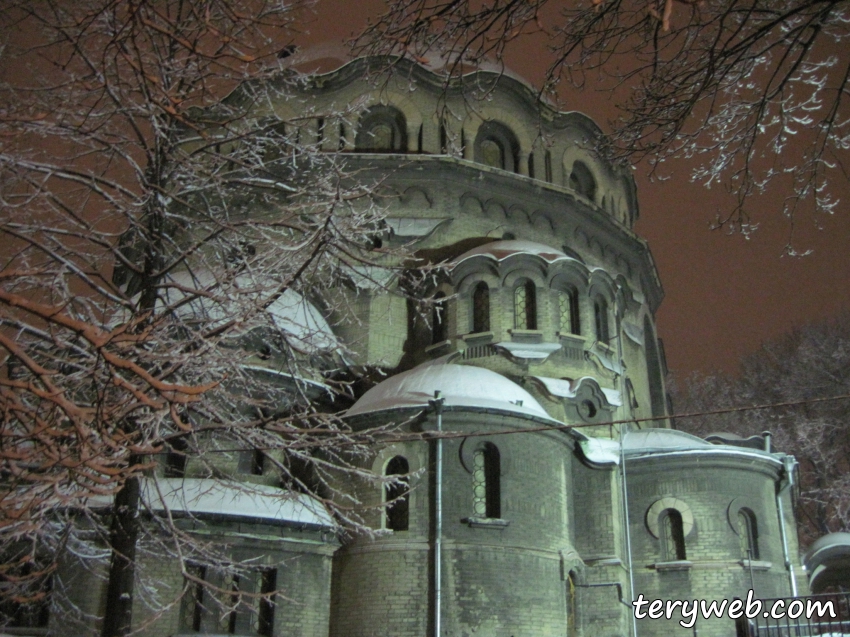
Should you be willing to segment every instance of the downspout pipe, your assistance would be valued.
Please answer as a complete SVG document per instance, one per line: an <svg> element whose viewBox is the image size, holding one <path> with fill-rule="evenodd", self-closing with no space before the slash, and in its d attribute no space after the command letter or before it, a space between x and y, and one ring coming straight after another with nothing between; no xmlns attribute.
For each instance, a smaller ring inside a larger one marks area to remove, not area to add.
<svg viewBox="0 0 850 637"><path fill-rule="evenodd" d="M622 481L623 502L626 549L628 560L629 592L630 600L634 602L634 579L631 540L628 497L628 492L626 468L626 457L624 445L628 430L625 426L621 425L620 434L620 450L621 456L620 460ZM633 637L637 637L637 624L634 612L630 614L631 616L632 632Z"/></svg>
<svg viewBox="0 0 850 637"><path fill-rule="evenodd" d="M443 442L441 437L442 429L442 410L445 400L438 389L434 394L434 399L429 401L429 405L433 408L436 415L436 429L437 433L435 457L435 515L433 557L434 561L433 571L434 575L433 589L434 593L433 615L434 637L440 637L441 633L442 569L442 488L443 466Z"/></svg>
<svg viewBox="0 0 850 637"><path fill-rule="evenodd" d="M794 470L796 462L792 457L787 456L783 459L784 471L784 476L780 481L780 485L776 495L777 508L779 520L779 528L783 551L783 556L788 573L791 596L795 598L798 596L798 592L794 570L790 557L786 532L785 528L784 511L782 500L782 496L794 486Z"/></svg>

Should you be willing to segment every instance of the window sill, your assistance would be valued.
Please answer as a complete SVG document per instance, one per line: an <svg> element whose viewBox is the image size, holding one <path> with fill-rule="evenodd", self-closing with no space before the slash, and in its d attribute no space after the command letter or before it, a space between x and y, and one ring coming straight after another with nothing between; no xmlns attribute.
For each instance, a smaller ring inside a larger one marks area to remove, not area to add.
<svg viewBox="0 0 850 637"><path fill-rule="evenodd" d="M494 336L493 331L489 331L483 332L472 333L460 336L461 339L466 342L473 345L478 344L483 344L491 342Z"/></svg>
<svg viewBox="0 0 850 637"><path fill-rule="evenodd" d="M743 568L747 570L751 569L754 571L766 571L772 568L772 563L767 561L755 560L743 559L738 562Z"/></svg>
<svg viewBox="0 0 850 637"><path fill-rule="evenodd" d="M466 524L471 528L479 528L497 530L503 530L511 523L507 520L498 518L467 517L462 519L461 522Z"/></svg>
<svg viewBox="0 0 850 637"><path fill-rule="evenodd" d="M543 334L542 330L514 329L509 329L508 332L511 336L514 342L525 343L540 343L543 339Z"/></svg>
<svg viewBox="0 0 850 637"><path fill-rule="evenodd" d="M438 352L448 351L451 345L451 340L445 340L425 347L424 352L427 354L440 353Z"/></svg>
<svg viewBox="0 0 850 637"><path fill-rule="evenodd" d="M657 571L686 571L692 569L693 563L688 560L678 560L674 561L658 562L651 566Z"/></svg>
<svg viewBox="0 0 850 637"><path fill-rule="evenodd" d="M585 337L579 334L574 334L570 332L564 332L558 331L556 334L558 338L571 344L581 345L583 346L585 342Z"/></svg>

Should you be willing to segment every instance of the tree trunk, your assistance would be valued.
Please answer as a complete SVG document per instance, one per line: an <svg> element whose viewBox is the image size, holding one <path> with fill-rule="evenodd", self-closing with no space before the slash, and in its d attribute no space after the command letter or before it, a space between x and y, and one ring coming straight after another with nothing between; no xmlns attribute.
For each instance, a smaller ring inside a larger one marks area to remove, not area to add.
<svg viewBox="0 0 850 637"><path fill-rule="evenodd" d="M109 573L105 612L101 637L124 637L130 633L131 625L134 585L136 546L138 535L138 513L140 494L140 483L138 477L130 477L125 483L121 490L116 494L110 536L112 555Z"/></svg>

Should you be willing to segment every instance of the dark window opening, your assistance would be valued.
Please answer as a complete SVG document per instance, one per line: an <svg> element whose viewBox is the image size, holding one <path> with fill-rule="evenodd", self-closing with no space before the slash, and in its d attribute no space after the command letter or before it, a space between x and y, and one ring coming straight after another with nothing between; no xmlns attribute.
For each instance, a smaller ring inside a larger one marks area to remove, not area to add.
<svg viewBox="0 0 850 637"><path fill-rule="evenodd" d="M0 625L10 628L33 629L48 628L50 613L50 596L52 589L52 577L48 569L37 563L27 562L19 565L7 566L0 575L0 585L7 593L16 592L12 595L6 595L0 604Z"/></svg>
<svg viewBox="0 0 850 637"><path fill-rule="evenodd" d="M475 451L473 458L473 511L476 516L490 518L501 518L500 467L500 455L497 447L491 443L485 443L482 447Z"/></svg>
<svg viewBox="0 0 850 637"><path fill-rule="evenodd" d="M188 576L186 580L187 593L183 597L181 609L181 627L191 632L248 635L258 635L262 637L272 637L274 629L276 569L262 569L240 574L231 574L212 570L203 565L188 564L186 568Z"/></svg>
<svg viewBox="0 0 850 637"><path fill-rule="evenodd" d="M403 456L396 456L388 462L385 472L386 477L395 476L405 476L396 479L396 482L385 485L385 502L388 503L385 510L386 520L386 528L396 531L406 531L409 527L409 484L406 476L409 472L409 464Z"/></svg>
<svg viewBox="0 0 850 637"><path fill-rule="evenodd" d="M252 452L250 473L253 475L263 475L265 469L266 457L265 453L261 450L257 449Z"/></svg>
<svg viewBox="0 0 850 637"><path fill-rule="evenodd" d="M595 201L596 191L596 181L587 165L580 161L574 162L572 171L569 180L569 184L570 188L592 201Z"/></svg>
<svg viewBox="0 0 850 637"><path fill-rule="evenodd" d="M322 116L317 119L317 138L316 136L317 145L321 146L324 140L325 124L325 120Z"/></svg>
<svg viewBox="0 0 850 637"><path fill-rule="evenodd" d="M441 292L435 295L432 310L432 336L431 343L435 344L443 342L448 339L448 329L446 312L447 308L444 294Z"/></svg>
<svg viewBox="0 0 850 637"><path fill-rule="evenodd" d="M552 183L553 181L552 162L551 151L547 150L544 157L545 179L547 182Z"/></svg>
<svg viewBox="0 0 850 637"><path fill-rule="evenodd" d="M444 123L441 123L439 132L440 136L440 153L445 155L449 154L447 130Z"/></svg>
<svg viewBox="0 0 850 637"><path fill-rule="evenodd" d="M472 299L473 329L473 333L486 332L490 330L490 301L489 286L483 281L479 281L474 288Z"/></svg>
<svg viewBox="0 0 850 637"><path fill-rule="evenodd" d="M660 514L659 527L661 529L662 551L663 561L685 560L686 556L682 517L679 511L672 509L666 509Z"/></svg>
<svg viewBox="0 0 850 637"><path fill-rule="evenodd" d="M187 454L188 444L184 438L176 438L168 442L169 451L168 449L165 459L164 473L165 477L173 478L184 477L187 464Z"/></svg>
<svg viewBox="0 0 850 637"><path fill-rule="evenodd" d="M524 329L533 330L537 329L536 291L536 287L531 280L524 280L514 288L514 314L515 318L514 325L515 329Z"/></svg>
<svg viewBox="0 0 850 637"><path fill-rule="evenodd" d="M608 305L606 300L600 296L594 302L594 314L596 333L596 337L599 342L606 344L610 342L609 319Z"/></svg>
<svg viewBox="0 0 850 637"><path fill-rule="evenodd" d="M420 153L424 152L423 151L423 125L420 125L418 132L417 145L417 151Z"/></svg>
<svg viewBox="0 0 850 637"><path fill-rule="evenodd" d="M534 154L533 152L528 155L528 177L535 178Z"/></svg>
<svg viewBox="0 0 850 637"><path fill-rule="evenodd" d="M344 151L346 144L346 132L344 123L341 122L339 125L339 132L338 151Z"/></svg>

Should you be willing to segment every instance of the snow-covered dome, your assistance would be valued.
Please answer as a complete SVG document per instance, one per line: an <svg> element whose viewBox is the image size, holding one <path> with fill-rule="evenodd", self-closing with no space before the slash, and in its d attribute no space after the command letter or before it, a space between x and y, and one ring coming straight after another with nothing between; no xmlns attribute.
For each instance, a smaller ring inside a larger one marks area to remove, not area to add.
<svg viewBox="0 0 850 637"><path fill-rule="evenodd" d="M649 428L636 431L630 431L624 436L623 445L626 453L636 453L646 451L669 451L699 449L717 449L717 447L696 436L676 430L663 428Z"/></svg>
<svg viewBox="0 0 850 637"><path fill-rule="evenodd" d="M238 276L226 285L220 284L213 274L207 271L191 274L185 270L173 274L164 291L164 302L175 307L178 316L189 321L196 317L217 324L243 315L249 318L233 331L238 334L244 334L259 326L266 324L265 316L279 329L289 335L290 344L298 350L311 353L336 349L339 343L329 324L319 310L299 293L289 287L280 292L281 284L277 281L247 274ZM255 309L266 307L260 311Z"/></svg>
<svg viewBox="0 0 850 637"><path fill-rule="evenodd" d="M452 265L456 266L467 259L478 256L484 256L499 262L515 255L523 254L536 256L550 263L564 259L572 259L564 253L547 245L530 241L520 240L503 240L485 244L468 251L457 258Z"/></svg>
<svg viewBox="0 0 850 637"><path fill-rule="evenodd" d="M405 408L425 408L434 397L435 391L439 391L445 400L444 407L463 407L492 409L545 419L553 420L531 394L502 375L484 368L463 365L427 363L387 379L365 393L347 412L348 416Z"/></svg>

